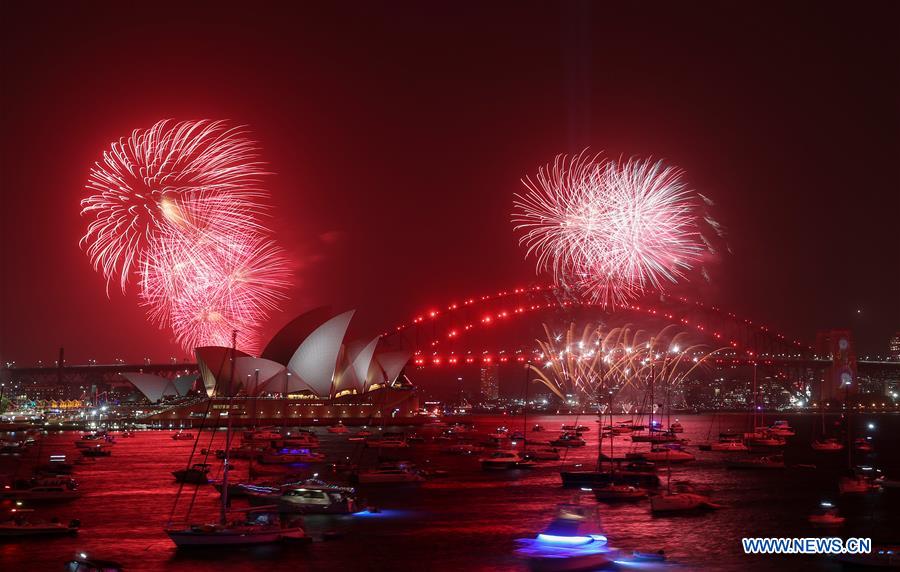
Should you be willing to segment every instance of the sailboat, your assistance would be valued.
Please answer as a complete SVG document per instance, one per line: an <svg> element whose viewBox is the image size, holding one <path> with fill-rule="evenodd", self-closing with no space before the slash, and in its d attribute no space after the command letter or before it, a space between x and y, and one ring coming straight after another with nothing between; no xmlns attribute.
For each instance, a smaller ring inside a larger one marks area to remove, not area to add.
<svg viewBox="0 0 900 572"><path fill-rule="evenodd" d="M228 458L230 450L232 433L232 417L228 416L225 439L225 455L220 502L220 512L218 521L211 523L191 523L184 526L177 526L173 524L171 516L164 530L171 540L179 547L216 546L232 546L266 544L287 540L299 540L305 538L305 531L297 518L284 523L276 506L255 507L239 510L228 510L228 481L229 465ZM230 374L233 378L233 368L237 331L232 332L232 345ZM233 388L233 379L229 383L229 388Z"/></svg>

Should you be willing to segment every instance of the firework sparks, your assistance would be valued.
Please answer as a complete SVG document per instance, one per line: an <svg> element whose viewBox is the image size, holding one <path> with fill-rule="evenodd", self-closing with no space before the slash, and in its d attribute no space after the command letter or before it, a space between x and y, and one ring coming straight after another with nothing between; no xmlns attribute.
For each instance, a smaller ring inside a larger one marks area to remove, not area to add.
<svg viewBox="0 0 900 572"><path fill-rule="evenodd" d="M537 341L543 362L527 366L536 374L536 379L564 401L570 396L599 401L601 396L613 395L629 388L636 388L649 383L657 383L670 389L675 387L715 355L726 348L711 351L701 345L690 344L687 335L669 326L655 333L623 326L605 331L597 326L588 324L579 332L572 323L565 334L553 334L545 324L546 339Z"/></svg>
<svg viewBox="0 0 900 572"><path fill-rule="evenodd" d="M258 221L267 208L260 180L264 174L255 145L240 128L229 127L225 122L204 120L179 122L160 121L148 130L135 130L130 137L113 144L92 170L87 189L93 194L82 201L82 214L92 217L82 243L95 268L110 282L117 279L124 292L133 275L137 275L141 300L154 324L172 329L178 342L188 351L200 345L228 345L232 330L239 330L243 347L252 352L257 349L256 329L283 297L290 282L290 266L282 250L270 239L271 232Z"/></svg>
<svg viewBox="0 0 900 572"><path fill-rule="evenodd" d="M553 164L540 168L535 179L527 178L523 181L527 191L516 195L513 222L516 230L521 232L520 243L526 247L526 256L535 256L539 272L551 272L557 284L573 286L596 303L614 305L622 304L648 289L664 290L666 284L675 283L685 278L686 272L698 264L711 247L700 231L702 197L688 190L681 171L656 161L634 159L618 162L583 153L572 157L558 156Z"/></svg>

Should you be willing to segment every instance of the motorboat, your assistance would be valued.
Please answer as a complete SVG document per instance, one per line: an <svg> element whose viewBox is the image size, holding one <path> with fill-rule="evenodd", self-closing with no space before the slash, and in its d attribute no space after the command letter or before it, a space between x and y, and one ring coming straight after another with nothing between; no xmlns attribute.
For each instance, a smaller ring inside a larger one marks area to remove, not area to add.
<svg viewBox="0 0 900 572"><path fill-rule="evenodd" d="M673 433L680 433L684 432L684 428L682 424L676 419L676 421L670 424L669 431Z"/></svg>
<svg viewBox="0 0 900 572"><path fill-rule="evenodd" d="M206 463L196 463L189 467L173 471L172 474L175 478L176 482L188 484L207 484L209 481L208 476L211 469L210 465Z"/></svg>
<svg viewBox="0 0 900 572"><path fill-rule="evenodd" d="M541 432L546 431L546 430L544 426L539 424L534 424L531 430L531 431L536 432Z"/></svg>
<svg viewBox="0 0 900 572"><path fill-rule="evenodd" d="M276 505L279 511L283 513L318 514L349 514L356 511L356 501L355 488L333 485L314 479L285 485L278 487L265 487L259 486L246 489L245 495L252 505Z"/></svg>
<svg viewBox="0 0 900 572"><path fill-rule="evenodd" d="M285 432L281 437L280 443L283 447L304 447L315 448L319 447L319 441L318 436L310 431L298 430ZM365 435L370 433L364 430L357 433Z"/></svg>
<svg viewBox="0 0 900 572"><path fill-rule="evenodd" d="M786 446L786 442L783 437L773 434L766 428L761 429L750 433L744 433L744 442L748 447L771 448L778 448Z"/></svg>
<svg viewBox="0 0 900 572"><path fill-rule="evenodd" d="M572 432L581 433L589 431L590 429L589 427L584 425L579 425L565 424L561 426L561 431L566 432Z"/></svg>
<svg viewBox="0 0 900 572"><path fill-rule="evenodd" d="M534 538L517 539L516 555L526 561L531 570L551 572L575 570L592 570L612 564L616 551L608 546L607 538L601 533L597 507L578 504L562 504L557 507L557 512L552 522Z"/></svg>
<svg viewBox="0 0 900 572"><path fill-rule="evenodd" d="M586 441L579 435L575 433L565 433L549 443L551 446L562 447L582 447L586 445Z"/></svg>
<svg viewBox="0 0 900 572"><path fill-rule="evenodd" d="M102 457L111 456L112 452L110 448L105 444L97 444L90 447L81 449L81 455L88 457Z"/></svg>
<svg viewBox="0 0 900 572"><path fill-rule="evenodd" d="M612 484L599 488L593 489L595 497L598 501L610 502L625 501L635 501L647 498L648 494L647 490L632 485L616 484Z"/></svg>
<svg viewBox="0 0 900 572"><path fill-rule="evenodd" d="M840 478L838 486L841 494L864 494L872 491L876 491L880 488L879 485L862 476L855 475L853 476L845 476Z"/></svg>
<svg viewBox="0 0 900 572"><path fill-rule="evenodd" d="M784 420L776 420L768 429L771 433L778 436L785 437L794 436L795 432L793 428L789 425L788 421Z"/></svg>
<svg viewBox="0 0 900 572"><path fill-rule="evenodd" d="M369 430L365 428L363 428L356 432L357 437L358 436L363 437L368 437L373 435L373 433Z"/></svg>
<svg viewBox="0 0 900 572"><path fill-rule="evenodd" d="M733 452L748 451L749 447L744 443L742 434L730 432L719 433L719 437L718 442L710 443L705 447L701 446L700 449L705 450L723 452Z"/></svg>
<svg viewBox="0 0 900 572"><path fill-rule="evenodd" d="M854 450L861 453L871 453L874 449L870 442L865 438L859 438L854 441Z"/></svg>
<svg viewBox="0 0 900 572"><path fill-rule="evenodd" d="M58 501L69 501L80 497L81 493L77 489L77 482L70 478L37 478L27 481L19 481L12 484L4 485L0 492L0 499L11 499L23 501L41 502Z"/></svg>
<svg viewBox="0 0 900 572"><path fill-rule="evenodd" d="M342 422L338 421L338 423L334 425L327 428L327 432L335 434L344 434L348 432L348 429Z"/></svg>
<svg viewBox="0 0 900 572"><path fill-rule="evenodd" d="M102 560L94 558L90 558L83 554L78 557L67 562L64 569L65 572L123 572L124 568L120 563L108 560Z"/></svg>
<svg viewBox="0 0 900 572"><path fill-rule="evenodd" d="M245 442L264 442L279 441L284 437L280 432L273 428L263 428L261 429L244 431L242 435L242 440Z"/></svg>
<svg viewBox="0 0 900 572"><path fill-rule="evenodd" d="M540 461L552 461L559 460L560 458L559 450L553 447L545 446L536 445L532 446L526 446L524 453L525 458L529 460Z"/></svg>
<svg viewBox="0 0 900 572"><path fill-rule="evenodd" d="M228 453L229 459L255 459L261 454L271 450L268 446L252 442L247 442L237 447L232 447ZM226 455L226 450L219 449L215 452L215 456L219 459L225 459ZM206 450L200 451L205 454Z"/></svg>
<svg viewBox="0 0 900 572"><path fill-rule="evenodd" d="M829 502L822 502L818 510L809 515L808 522L814 525L821 526L837 526L841 525L845 522L845 518L840 516L836 508Z"/></svg>
<svg viewBox="0 0 900 572"><path fill-rule="evenodd" d="M48 522L28 520L25 515L34 511L30 509L12 508L10 512L10 519L0 523L0 538L11 537L40 537L76 534L81 524L76 518L64 524L55 518Z"/></svg>
<svg viewBox="0 0 900 572"><path fill-rule="evenodd" d="M254 507L230 512L242 516L230 522L194 525L182 527L167 526L165 532L179 548L209 546L229 547L260 544L269 544L285 540L291 540L305 537L305 531L297 519L280 521L276 507Z"/></svg>
<svg viewBox="0 0 900 572"><path fill-rule="evenodd" d="M664 550L661 549L655 552L651 552L633 551L632 555L635 560L646 562L664 562L667 558Z"/></svg>
<svg viewBox="0 0 900 572"><path fill-rule="evenodd" d="M632 434L630 438L632 442L646 442L658 444L673 443L686 443L687 441L678 437L675 433L667 431L663 432L658 432L645 435L636 435Z"/></svg>
<svg viewBox="0 0 900 572"><path fill-rule="evenodd" d="M673 512L682 512L703 509L710 509L721 508L720 506L712 502L707 496L694 493L669 492L650 497L651 509L652 513Z"/></svg>
<svg viewBox="0 0 900 572"><path fill-rule="evenodd" d="M194 435L189 432L179 431L171 435L172 440L194 440Z"/></svg>
<svg viewBox="0 0 900 572"><path fill-rule="evenodd" d="M514 451L496 451L487 456L480 458L479 461L484 470L503 470L532 467L534 463L526 458L525 454Z"/></svg>
<svg viewBox="0 0 900 572"><path fill-rule="evenodd" d="M351 475L351 479L360 484L414 484L422 482L426 479L408 463L401 462L399 463L384 463L373 469L355 472Z"/></svg>
<svg viewBox="0 0 900 572"><path fill-rule="evenodd" d="M630 453L626 454L626 458L633 459L642 459L653 462L682 463L693 461L696 458L692 454L679 448L669 447L654 447L648 452Z"/></svg>
<svg viewBox="0 0 900 572"><path fill-rule="evenodd" d="M259 455L258 459L260 463L267 464L283 464L300 463L319 462L325 460L325 455L320 453L314 453L308 448L301 448L285 447L279 449L267 451Z"/></svg>
<svg viewBox="0 0 900 572"><path fill-rule="evenodd" d="M753 458L731 460L726 465L727 468L732 469L757 470L781 470L786 468L783 458L780 454L775 456L765 456Z"/></svg>
<svg viewBox="0 0 900 572"><path fill-rule="evenodd" d="M841 442L833 438L828 438L826 439L816 440L812 442L811 446L813 450L823 452L838 452L843 450L844 446Z"/></svg>

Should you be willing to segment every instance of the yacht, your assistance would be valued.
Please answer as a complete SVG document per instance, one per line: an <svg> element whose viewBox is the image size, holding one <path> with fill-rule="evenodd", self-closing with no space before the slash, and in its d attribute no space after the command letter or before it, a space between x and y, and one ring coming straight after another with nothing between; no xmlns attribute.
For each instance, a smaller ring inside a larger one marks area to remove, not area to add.
<svg viewBox="0 0 900 572"><path fill-rule="evenodd" d="M597 507L577 504L562 504L557 507L557 512L553 521L536 538L517 539L516 555L526 561L531 569L550 572L574 570L593 570L612 564L616 551L608 546L607 539L602 533L600 528Z"/></svg>
<svg viewBox="0 0 900 572"><path fill-rule="evenodd" d="M245 494L252 505L276 505L281 513L320 514L349 514L355 512L356 508L355 488L333 485L314 479L309 479L301 482L289 484L278 487L267 487L261 486L246 490Z"/></svg>
<svg viewBox="0 0 900 572"><path fill-rule="evenodd" d="M182 527L169 526L164 531L179 548L205 546L235 546L261 544L268 544L285 540L292 540L305 537L305 531L296 519L282 522L273 507L253 507L248 509L236 510L229 513L240 517L231 521Z"/></svg>
<svg viewBox="0 0 900 572"><path fill-rule="evenodd" d="M91 447L81 449L81 454L87 457L102 457L111 456L112 452L110 448L105 444L96 444Z"/></svg>
<svg viewBox="0 0 900 572"><path fill-rule="evenodd" d="M844 449L844 445L835 438L826 438L828 439L817 440L812 442L811 446L813 450L823 452L838 452Z"/></svg>
<svg viewBox="0 0 900 572"><path fill-rule="evenodd" d="M562 447L582 447L586 445L586 441L581 436L576 433L565 433L549 443L551 446Z"/></svg>
<svg viewBox="0 0 900 572"><path fill-rule="evenodd" d="M278 449L266 451L258 456L259 462L265 464L281 464L302 463L317 462L322 461L326 458L324 454L312 452L309 448L296 447L286 447Z"/></svg>
<svg viewBox="0 0 900 572"><path fill-rule="evenodd" d="M784 420L776 420L768 430L773 434L784 437L794 436L795 432L793 428L789 425L788 421Z"/></svg>
<svg viewBox="0 0 900 572"><path fill-rule="evenodd" d="M34 511L30 509L15 508L10 510L10 520L0 522L0 538L17 537L40 537L76 534L80 526L80 522L76 519L66 523L59 522L55 517L49 522L33 521L26 519L26 514Z"/></svg>
<svg viewBox="0 0 900 572"><path fill-rule="evenodd" d="M854 442L854 450L861 453L869 453L873 451L873 447L869 441L865 438L857 438Z"/></svg>
<svg viewBox="0 0 900 572"><path fill-rule="evenodd" d="M839 481L839 490L841 494L864 494L869 492L878 490L879 486L875 483L871 482L865 477L858 475L841 477Z"/></svg>
<svg viewBox="0 0 900 572"><path fill-rule="evenodd" d="M720 452L739 452L748 451L749 447L745 444L739 435L733 434L721 434L718 443L713 443L709 446L709 450Z"/></svg>
<svg viewBox="0 0 900 572"><path fill-rule="evenodd" d="M652 513L671 512L682 512L700 509L709 509L720 508L720 505L713 503L707 496L694 493L669 492L650 497L651 509Z"/></svg>
<svg viewBox="0 0 900 572"><path fill-rule="evenodd" d="M525 447L524 455L527 460L544 461L552 461L559 460L560 458L559 450L553 447L537 445L529 445Z"/></svg>
<svg viewBox="0 0 900 572"><path fill-rule="evenodd" d="M684 428L682 424L676 419L676 421L670 424L669 431L673 433L680 433L684 432Z"/></svg>
<svg viewBox="0 0 900 572"><path fill-rule="evenodd" d="M618 484L611 484L600 488L593 489L596 500L605 502L628 501L635 501L647 498L648 494L647 490L632 485Z"/></svg>
<svg viewBox="0 0 900 572"><path fill-rule="evenodd" d="M692 454L679 448L665 447L653 447L649 452L635 453L630 453L626 454L626 458L633 459L642 459L653 462L682 463L693 461L696 458Z"/></svg>
<svg viewBox="0 0 900 572"><path fill-rule="evenodd" d="M384 463L373 469L369 470L359 471L351 475L351 479L361 484L411 484L420 483L426 479L408 463L401 462L399 463Z"/></svg>
<svg viewBox="0 0 900 572"><path fill-rule="evenodd" d="M779 470L787 468L782 455L766 456L754 458L731 460L726 465L727 468L732 469L757 470Z"/></svg>
<svg viewBox="0 0 900 572"><path fill-rule="evenodd" d="M814 525L821 526L837 526L841 525L845 522L845 518L840 516L836 508L829 502L822 502L819 509L813 513L808 518L808 522Z"/></svg>
<svg viewBox="0 0 900 572"><path fill-rule="evenodd" d="M189 467L173 471L172 474L175 478L176 482L190 484L206 484L209 482L208 475L211 469L210 465L206 463L196 463Z"/></svg>
<svg viewBox="0 0 900 572"><path fill-rule="evenodd" d="M785 446L786 442L784 438L772 433L766 428L750 433L744 434L744 442L750 447L776 448Z"/></svg>
<svg viewBox="0 0 900 572"><path fill-rule="evenodd" d="M566 432L572 432L581 433L589 431L590 429L589 427L584 425L579 425L565 424L561 426L561 431Z"/></svg>
<svg viewBox="0 0 900 572"><path fill-rule="evenodd" d="M278 441L282 439L283 435L274 428L260 428L262 429L244 431L242 435L242 440L245 442L265 442Z"/></svg>
<svg viewBox="0 0 900 572"><path fill-rule="evenodd" d="M532 467L534 463L526 458L522 453L511 451L496 451L485 457L480 458L479 461L484 470L503 470Z"/></svg>
<svg viewBox="0 0 900 572"><path fill-rule="evenodd" d="M182 431L179 431L171 435L172 440L193 440L195 436L191 433Z"/></svg>
<svg viewBox="0 0 900 572"><path fill-rule="evenodd" d="M327 432L335 434L344 434L348 432L347 427L339 420L338 423L334 425L327 428Z"/></svg>
<svg viewBox="0 0 900 572"><path fill-rule="evenodd" d="M36 478L29 481L21 481L11 484L4 485L0 492L0 499L11 499L23 501L65 501L74 500L82 495L77 489L77 482L70 478Z"/></svg>

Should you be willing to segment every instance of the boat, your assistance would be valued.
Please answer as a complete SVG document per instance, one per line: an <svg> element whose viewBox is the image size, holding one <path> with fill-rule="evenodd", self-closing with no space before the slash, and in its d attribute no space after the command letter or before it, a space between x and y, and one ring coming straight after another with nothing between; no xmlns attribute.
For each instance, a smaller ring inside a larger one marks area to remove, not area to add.
<svg viewBox="0 0 900 572"><path fill-rule="evenodd" d="M857 476L845 476L840 478L838 486L841 494L864 494L872 491L876 491L880 488L877 483L870 482L866 477L855 475Z"/></svg>
<svg viewBox="0 0 900 572"><path fill-rule="evenodd" d="M229 547L262 544L269 544L285 540L292 540L305 537L305 532L298 520L280 518L275 507L255 507L231 511L227 514L241 515L241 519L235 519L230 522L200 525L190 525L184 528L168 527L164 530L171 540L180 548L210 546Z"/></svg>
<svg viewBox="0 0 900 572"><path fill-rule="evenodd" d="M114 561L89 558L85 554L81 554L78 558L68 561L65 566L65 572L123 572L124 568L120 563Z"/></svg>
<svg viewBox="0 0 900 572"><path fill-rule="evenodd" d="M769 428L769 430L772 434L784 437L794 436L795 432L793 428L789 425L788 421L784 420L776 420Z"/></svg>
<svg viewBox="0 0 900 572"><path fill-rule="evenodd" d="M652 562L662 562L666 561L666 555L664 550L661 549L656 552L649 552L633 551L632 555L636 559L641 561Z"/></svg>
<svg viewBox="0 0 900 572"><path fill-rule="evenodd" d="M550 446L563 447L582 447L586 445L586 441L579 435L575 433L565 433L558 438L549 442Z"/></svg>
<svg viewBox="0 0 900 572"><path fill-rule="evenodd" d="M608 546L607 538L601 532L596 506L576 504L562 504L557 507L555 518L545 529L534 538L517 539L516 555L526 561L531 570L545 572L580 570L591 570L612 564L616 551Z"/></svg>
<svg viewBox="0 0 900 572"><path fill-rule="evenodd" d="M309 479L301 482L288 484L277 487L250 487L244 494L252 505L276 505L279 511L283 513L318 514L350 514L356 511L356 500L355 489L329 484L316 479Z"/></svg>
<svg viewBox="0 0 900 572"><path fill-rule="evenodd" d="M865 438L857 438L854 442L854 450L861 453L871 453L874 449L870 442Z"/></svg>
<svg viewBox="0 0 900 572"><path fill-rule="evenodd" d="M283 432L280 442L283 447L303 447L316 448L320 446L318 436L310 431L302 430L296 430ZM367 433L364 429L357 434Z"/></svg>
<svg viewBox="0 0 900 572"><path fill-rule="evenodd" d="M269 544L285 540L303 540L306 536L302 524L298 519L278 515L277 508L271 506L229 511L229 473L231 468L228 458L232 437L232 416L228 416L225 438L225 459L223 466L219 507L219 517L215 522L175 524L170 518L163 530L178 548L184 548L204 546L233 547L247 545ZM230 359L234 362L237 331L232 332L232 343ZM171 515L176 513L175 509L183 487L180 486ZM232 367L228 387L234 386ZM227 402L228 410L232 405L232 396ZM190 518L189 508L186 520Z"/></svg>
<svg viewBox="0 0 900 572"><path fill-rule="evenodd" d="M581 433L589 431L590 429L589 427L584 425L579 425L565 424L561 426L561 432L570 432Z"/></svg>
<svg viewBox="0 0 900 572"><path fill-rule="evenodd" d="M535 465L521 453L513 451L495 451L486 457L480 458L479 461L484 470L504 470L524 468L529 468Z"/></svg>
<svg viewBox="0 0 900 572"><path fill-rule="evenodd" d="M749 433L745 433L743 439L747 446L751 447L768 448L778 448L786 446L786 440L782 437L773 434L769 432L768 427L760 430Z"/></svg>
<svg viewBox="0 0 900 572"><path fill-rule="evenodd" d="M135 436L134 432L133 432L129 430L125 430L120 433L120 437L123 438L134 438Z"/></svg>
<svg viewBox="0 0 900 572"><path fill-rule="evenodd" d="M560 455L559 450L553 447L536 445L527 445L524 451L524 455L528 460L541 461L554 461L560 459Z"/></svg>
<svg viewBox="0 0 900 572"><path fill-rule="evenodd" d="M373 435L373 433L369 430L365 428L363 428L356 432L356 435L362 437L368 437Z"/></svg>
<svg viewBox="0 0 900 572"><path fill-rule="evenodd" d="M410 445L404 439L388 437L373 439L371 438L366 441L366 446L369 447L387 449L394 449L409 448Z"/></svg>
<svg viewBox="0 0 900 572"><path fill-rule="evenodd" d="M194 463L191 467L174 471L171 473L175 478L176 482L191 484L206 484L209 482L208 475L211 469L210 465L206 463Z"/></svg>
<svg viewBox="0 0 900 572"><path fill-rule="evenodd" d="M351 480L361 484L414 484L422 482L426 479L409 464L404 462L397 463L383 463L375 468L370 470L358 471L351 474Z"/></svg>
<svg viewBox="0 0 900 572"><path fill-rule="evenodd" d="M260 428L262 429L243 431L242 438L243 442L264 442L279 441L284 437L276 428Z"/></svg>
<svg viewBox="0 0 900 572"><path fill-rule="evenodd" d="M441 452L459 455L468 455L483 451L482 447L469 443L458 443L445 446L441 448Z"/></svg>
<svg viewBox="0 0 900 572"><path fill-rule="evenodd" d="M546 430L544 426L539 424L535 424L532 428L531 430L534 432L541 432L546 431Z"/></svg>
<svg viewBox="0 0 900 572"><path fill-rule="evenodd" d="M22 501L65 501L74 500L82 495L77 489L77 482L70 478L35 478L28 481L18 481L12 484L4 485L0 492L0 499L10 499Z"/></svg>
<svg viewBox="0 0 900 572"><path fill-rule="evenodd" d="M632 459L642 459L647 461L656 462L683 463L692 461L696 458L692 454L679 448L667 447L654 447L648 452L627 453L625 458Z"/></svg>
<svg viewBox="0 0 900 572"><path fill-rule="evenodd" d="M811 445L813 450L823 452L838 452L843 450L844 445L835 438L827 438L813 441Z"/></svg>
<svg viewBox="0 0 900 572"><path fill-rule="evenodd" d="M286 447L267 451L259 455L258 459L261 464L285 464L299 463L322 462L325 458L324 454L312 452L309 448L291 448Z"/></svg>
<svg viewBox="0 0 900 572"><path fill-rule="evenodd" d="M638 435L632 434L630 438L632 442L646 442L659 444L672 443L679 443L686 444L687 441L678 437L675 433L666 431L664 432L658 432L645 435Z"/></svg>
<svg viewBox="0 0 900 572"><path fill-rule="evenodd" d="M89 448L81 449L81 455L88 457L102 457L111 456L112 452L105 444L97 444Z"/></svg>
<svg viewBox="0 0 900 572"><path fill-rule="evenodd" d="M706 496L695 493L668 492L650 497L651 507L652 513L671 512L680 512L691 511L701 509L712 509L721 508L721 506L714 503Z"/></svg>
<svg viewBox="0 0 900 572"><path fill-rule="evenodd" d="M605 502L628 501L635 501L647 498L648 494L648 490L630 485L611 484L600 488L593 489L596 500Z"/></svg>
<svg viewBox="0 0 900 572"><path fill-rule="evenodd" d="M822 502L819 509L810 515L807 520L811 524L819 526L837 526L841 525L845 522L845 518L840 516L836 508L829 502Z"/></svg>
<svg viewBox="0 0 900 572"><path fill-rule="evenodd" d="M0 538L17 537L39 537L69 535L77 533L81 523L76 518L64 524L55 518L48 522L26 520L26 514L33 511L29 509L15 508L10 510L10 519L0 523Z"/></svg>
<svg viewBox="0 0 900 572"><path fill-rule="evenodd" d="M739 434L720 434L719 441L715 443L710 444L708 450L720 452L739 452L748 451L749 447L744 442Z"/></svg>
<svg viewBox="0 0 900 572"><path fill-rule="evenodd" d="M339 420L338 423L334 425L327 428L327 432L335 434L344 434L348 432L347 427Z"/></svg>
<svg viewBox="0 0 900 572"><path fill-rule="evenodd" d="M760 470L777 470L786 468L783 458L780 454L775 456L765 456L754 458L730 460L725 466L729 469Z"/></svg>
<svg viewBox="0 0 900 572"><path fill-rule="evenodd" d="M620 465L609 470L598 470L594 471L584 470L572 470L560 472L563 488L598 488L613 484L623 484L643 488L657 488L660 484L660 480L654 469L643 470L639 468Z"/></svg>
<svg viewBox="0 0 900 572"><path fill-rule="evenodd" d="M684 428L682 424L676 419L676 421L670 424L669 431L673 433L680 433L684 432Z"/></svg>
<svg viewBox="0 0 900 572"><path fill-rule="evenodd" d="M191 433L182 431L178 431L171 436L172 440L193 440L195 436Z"/></svg>

